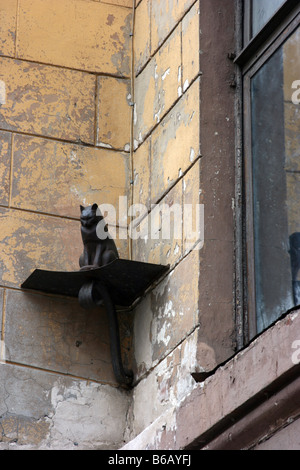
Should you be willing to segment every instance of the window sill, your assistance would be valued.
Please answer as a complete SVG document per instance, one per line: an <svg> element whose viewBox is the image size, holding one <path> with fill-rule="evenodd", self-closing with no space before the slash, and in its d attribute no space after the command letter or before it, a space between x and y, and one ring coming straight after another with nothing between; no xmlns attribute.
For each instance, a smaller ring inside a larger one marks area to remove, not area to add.
<svg viewBox="0 0 300 470"><path fill-rule="evenodd" d="M237 450L250 447L265 435L266 429L273 432L274 426L300 414L300 399L292 401L292 397L299 397L300 380L299 376L300 370L295 358L300 356L299 346L295 349L295 342L300 340L300 309L292 311L255 339L244 349L216 370L214 374L201 383L175 408L166 410L165 414L149 426L139 435L123 447L124 450L152 449L163 450L166 442L172 442L172 449L233 449ZM280 405L274 413L274 401L276 397L281 400ZM255 427L255 421L251 424L253 416L261 426ZM232 429L234 428L234 439L230 442Z"/></svg>

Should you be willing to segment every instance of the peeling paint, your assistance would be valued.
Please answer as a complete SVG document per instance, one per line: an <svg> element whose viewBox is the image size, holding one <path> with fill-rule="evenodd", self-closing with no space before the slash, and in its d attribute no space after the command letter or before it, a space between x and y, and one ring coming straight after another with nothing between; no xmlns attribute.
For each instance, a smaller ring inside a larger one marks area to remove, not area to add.
<svg viewBox="0 0 300 470"><path fill-rule="evenodd" d="M156 337L158 343L162 343L167 347L169 343L171 336L166 334L166 330L168 330L168 326L165 322Z"/></svg>
<svg viewBox="0 0 300 470"><path fill-rule="evenodd" d="M123 441L123 436L128 405L128 397L117 389L108 386L76 380L65 379L39 371L23 371L16 367L8 369L12 374L6 382L6 402L8 409L8 414L1 417L0 424L2 432L1 441L7 444L9 449L47 450L104 449L118 448ZM35 406L35 413L28 413L30 407L24 408L24 400L32 401ZM1 376L6 376L5 371L9 367L0 365L3 369Z"/></svg>
<svg viewBox="0 0 300 470"><path fill-rule="evenodd" d="M110 13L107 17L106 25L107 24L109 26L111 26L113 23L115 19L115 16L111 14Z"/></svg>
<svg viewBox="0 0 300 470"><path fill-rule="evenodd" d="M135 82L135 97L137 104L137 120L134 131L136 136L140 133L142 133L143 138L155 124L160 121L178 97L178 70L181 66L180 39L180 32L177 28L170 37L145 68L138 76Z"/></svg>
<svg viewBox="0 0 300 470"><path fill-rule="evenodd" d="M190 159L190 162L193 162L195 157L195 151L193 147L191 147L189 159Z"/></svg>
<svg viewBox="0 0 300 470"><path fill-rule="evenodd" d="M299 316L299 312L296 312L292 313L290 317L292 322L293 321Z"/></svg>
<svg viewBox="0 0 300 470"><path fill-rule="evenodd" d="M183 88L184 93L187 89L189 85L189 82L187 78L184 82L183 87Z"/></svg>
<svg viewBox="0 0 300 470"><path fill-rule="evenodd" d="M0 105L5 105L6 103L6 89L5 82L2 80L0 80Z"/></svg>
<svg viewBox="0 0 300 470"><path fill-rule="evenodd" d="M28 133L69 140L79 140L89 143L94 143L94 123L95 107L94 103L95 89L95 80L93 76L72 70L56 68L46 65L0 57L1 76L6 85L6 105L0 107L1 128L13 131L20 131ZM69 116L70 120L65 119Z"/></svg>
<svg viewBox="0 0 300 470"><path fill-rule="evenodd" d="M129 173L128 162L125 154L114 151L109 153L102 148L94 148L78 146L73 144L60 143L45 139L17 135L14 139L14 169L12 174L14 183L11 196L14 207L72 217L79 217L79 205L93 202L110 203L117 207L119 195L129 195L126 180ZM99 164L101 160L101 170L99 173ZM108 183L112 177L112 182Z"/></svg>
<svg viewBox="0 0 300 470"><path fill-rule="evenodd" d="M195 81L187 92L168 115L155 130L152 135L151 156L151 174L156 176L151 181L151 188L152 202L155 202L164 191L187 169L191 162L190 157L197 158L200 149L195 147L195 138L199 133L199 113L198 106L195 111L195 103L199 102L199 94L198 81Z"/></svg>
<svg viewBox="0 0 300 470"><path fill-rule="evenodd" d="M106 148L110 148L111 149L113 148L112 145L105 143L100 141L99 143L98 141L98 146Z"/></svg>
<svg viewBox="0 0 300 470"><path fill-rule="evenodd" d="M152 8L151 36L153 50L156 50L158 46L162 43L164 39L169 33L176 25L185 12L192 4L194 0L184 0L180 1L176 0L156 0Z"/></svg>
<svg viewBox="0 0 300 470"><path fill-rule="evenodd" d="M157 123L161 122L160 121L160 115L162 110L160 108L157 113L154 114L154 118Z"/></svg>
<svg viewBox="0 0 300 470"><path fill-rule="evenodd" d="M124 149L128 142L130 134L131 112L131 108L128 104L128 97L130 94L130 80L119 79L112 77L98 77L98 91L97 126L97 145L102 146L107 146L107 148Z"/></svg>
<svg viewBox="0 0 300 470"><path fill-rule="evenodd" d="M182 77L181 70L181 66L179 66L178 69L178 76L177 80L178 78L178 83L181 83L181 75Z"/></svg>
<svg viewBox="0 0 300 470"><path fill-rule="evenodd" d="M32 0L28 2L20 2L18 25L18 58L33 60L40 62L96 72L116 74L129 76L130 70L129 56L130 52L130 39L129 34L132 16L131 11L125 8L98 2L80 2L72 0L47 0L42 2L38 0ZM115 40L107 40L110 36Z"/></svg>
<svg viewBox="0 0 300 470"><path fill-rule="evenodd" d="M136 102L134 105L134 125L136 125L137 121L137 115Z"/></svg>
<svg viewBox="0 0 300 470"><path fill-rule="evenodd" d="M170 69L171 71L170 66L162 75L162 77L161 77L163 81L165 80L168 75L170 75Z"/></svg>

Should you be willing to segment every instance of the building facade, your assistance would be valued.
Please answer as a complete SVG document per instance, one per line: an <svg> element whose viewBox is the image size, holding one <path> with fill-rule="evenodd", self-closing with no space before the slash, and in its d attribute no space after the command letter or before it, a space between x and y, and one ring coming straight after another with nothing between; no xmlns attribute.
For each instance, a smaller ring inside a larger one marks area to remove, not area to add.
<svg viewBox="0 0 300 470"><path fill-rule="evenodd" d="M167 0L0 0L0 141L1 149L0 238L1 294L0 327L0 449L163 449L299 449L299 399L300 323L298 293L297 233L299 221L299 120L300 74L299 7L295 1ZM168 266L168 270L128 308L117 307L123 364L134 371L132 387L119 386L114 373L110 348L109 324L105 308L83 309L75 298L21 288L22 284L36 268L53 271L77 271L83 247L80 232L80 205L101 204L121 259Z"/></svg>

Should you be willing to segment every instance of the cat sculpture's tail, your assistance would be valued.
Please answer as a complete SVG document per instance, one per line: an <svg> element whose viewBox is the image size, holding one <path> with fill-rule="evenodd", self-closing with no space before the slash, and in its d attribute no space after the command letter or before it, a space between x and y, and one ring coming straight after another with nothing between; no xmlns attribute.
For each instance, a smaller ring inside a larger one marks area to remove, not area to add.
<svg viewBox="0 0 300 470"><path fill-rule="evenodd" d="M94 280L92 280L81 287L78 298L80 305L84 308L91 308L95 306L100 306L104 305L107 313L109 327L110 341L110 345L112 364L116 380L122 386L127 388L131 386L133 379L133 373L124 369L122 361L117 313L115 307L108 290L104 283Z"/></svg>

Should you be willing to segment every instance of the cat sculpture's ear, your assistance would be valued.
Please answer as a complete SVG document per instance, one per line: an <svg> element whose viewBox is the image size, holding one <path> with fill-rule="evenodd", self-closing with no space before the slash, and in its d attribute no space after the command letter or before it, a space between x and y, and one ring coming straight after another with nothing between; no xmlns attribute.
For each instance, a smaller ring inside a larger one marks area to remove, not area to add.
<svg viewBox="0 0 300 470"><path fill-rule="evenodd" d="M96 211L98 207L98 204L94 203L92 206L92 210Z"/></svg>
<svg viewBox="0 0 300 470"><path fill-rule="evenodd" d="M81 212L85 209L84 208L81 204L80 206L80 210Z"/></svg>

